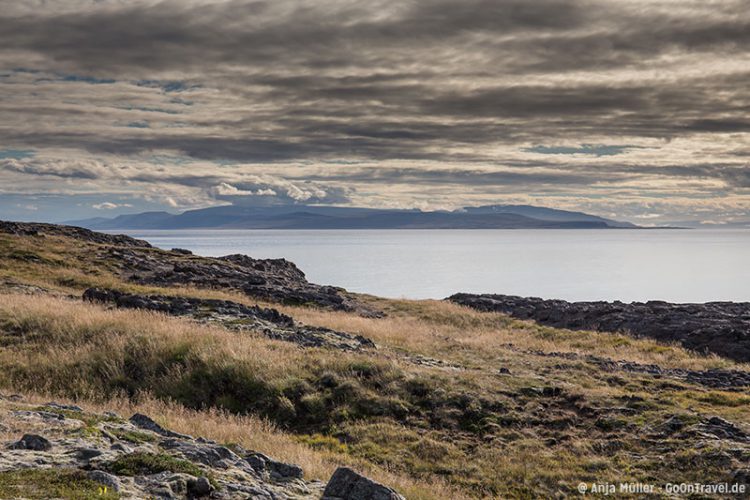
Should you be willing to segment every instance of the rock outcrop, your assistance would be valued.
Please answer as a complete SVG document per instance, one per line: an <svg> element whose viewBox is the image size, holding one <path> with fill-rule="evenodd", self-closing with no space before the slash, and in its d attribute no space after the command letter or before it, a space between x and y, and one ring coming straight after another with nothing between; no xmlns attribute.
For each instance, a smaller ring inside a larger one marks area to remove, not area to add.
<svg viewBox="0 0 750 500"><path fill-rule="evenodd" d="M216 258L187 255L181 251L157 251L140 248L113 246L102 252L101 258L114 263L119 269L121 276L134 283L166 287L181 286L236 291L257 299L294 305L313 305L334 310L359 312L364 315L376 314L347 296L342 288L323 286L308 282L303 272L292 263L284 259L256 259L243 255L233 255Z"/></svg>
<svg viewBox="0 0 750 500"><path fill-rule="evenodd" d="M392 489L377 483L368 478L361 475L347 467L340 467L335 472L331 478L323 494L323 500L404 500L404 498Z"/></svg>
<svg viewBox="0 0 750 500"><path fill-rule="evenodd" d="M11 486L11 491L21 495L32 491L37 499L55 490L46 491L44 482L67 485L67 494L84 499L98 495L107 498L110 491L124 498L201 499L319 499L329 490L337 500L402 499L396 492L348 469L338 469L327 486L324 482L305 479L303 470L299 466L278 461L260 453L246 450L239 446L228 447L207 439L193 437L168 430L145 415L137 414L127 420L111 413L101 414L85 412L78 407L51 403L41 406L22 403L15 397L11 412L4 407L0 419L3 424L16 429L32 428L43 429L42 435L26 434L18 441L0 444L0 487Z"/></svg>
<svg viewBox="0 0 750 500"><path fill-rule="evenodd" d="M702 353L711 353L742 362L750 362L750 303L716 302L701 304L675 304L659 301L625 303L619 302L572 302L500 295L488 295L457 294L446 299L481 311L499 312L520 319L530 319L547 326L561 328L607 332L616 332L651 338L664 342L676 342L689 349Z"/></svg>
<svg viewBox="0 0 750 500"><path fill-rule="evenodd" d="M376 347L371 340L359 335L354 335L325 328L302 325L275 309L244 305L233 301L172 296L130 294L114 290L91 288L84 292L83 299L88 301L109 304L122 308L150 310L176 316L181 316L208 323L217 323L232 330L250 330L259 332L272 339L292 342L304 347L328 347L343 350L357 350Z"/></svg>
<svg viewBox="0 0 750 500"><path fill-rule="evenodd" d="M66 237L98 245L92 248L92 258L98 259L105 266L113 269L124 279L134 283L166 287L175 286L190 286L200 288L236 291L258 299L294 305L313 305L334 310L356 312L365 316L378 316L382 313L372 310L351 297L341 288L310 283L303 272L293 263L283 259L255 259L245 255L236 254L217 258L196 256L186 250L177 248L170 251L153 248L148 242L121 235L113 235L95 232L84 228L51 224L0 221L0 233L34 237L55 236Z"/></svg>
<svg viewBox="0 0 750 500"><path fill-rule="evenodd" d="M43 223L33 223L4 221L0 220L0 233L4 233L25 236L62 236L76 239L99 244L114 245L124 247L131 247L152 248L148 242L123 235L113 235L101 233L78 227Z"/></svg>

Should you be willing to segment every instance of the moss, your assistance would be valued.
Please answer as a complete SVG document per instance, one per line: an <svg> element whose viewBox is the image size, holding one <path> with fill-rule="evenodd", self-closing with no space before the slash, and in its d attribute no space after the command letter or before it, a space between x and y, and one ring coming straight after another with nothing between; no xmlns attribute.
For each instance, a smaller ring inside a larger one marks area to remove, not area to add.
<svg viewBox="0 0 750 500"><path fill-rule="evenodd" d="M44 499L53 498L83 500L117 499L121 497L115 491L106 488L102 485L87 478L83 471L71 469L43 469L35 468L0 472L0 498L15 498L19 497L31 499Z"/></svg>
<svg viewBox="0 0 750 500"><path fill-rule="evenodd" d="M189 461L178 459L170 455L139 452L129 454L119 457L117 460L107 465L106 469L110 472L117 475L132 476L156 474L162 472L184 473L196 476L200 476L204 475L203 470Z"/></svg>
<svg viewBox="0 0 750 500"><path fill-rule="evenodd" d="M115 423L124 423L123 419L115 416L101 415L58 408L49 406L40 406L34 409L37 411L43 411L61 415L68 419L73 419L81 421L85 424L86 427L93 427L100 423L106 422Z"/></svg>
<svg viewBox="0 0 750 500"><path fill-rule="evenodd" d="M153 435L148 433L137 431L111 428L107 430L120 440L124 440L132 443L137 444L148 442L154 442L158 439Z"/></svg>

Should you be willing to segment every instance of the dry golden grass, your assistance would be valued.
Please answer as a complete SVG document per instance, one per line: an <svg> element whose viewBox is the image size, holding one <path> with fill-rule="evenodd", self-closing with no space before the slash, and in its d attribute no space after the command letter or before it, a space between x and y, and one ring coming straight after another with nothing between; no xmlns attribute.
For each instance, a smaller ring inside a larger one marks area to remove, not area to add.
<svg viewBox="0 0 750 500"><path fill-rule="evenodd" d="M101 246L95 244L76 242L60 237L34 238L0 235L0 251L4 247L23 252L32 252L42 258L43 262L6 261L0 252L0 275L60 292L78 295L86 288L93 286L118 289L135 293L175 295L230 300L251 305L257 304L280 309L301 322L364 335L387 347L438 357L461 363L486 363L509 351L504 344L513 344L514 348L529 351L560 351L594 355L642 363L652 363L671 368L697 369L726 368L750 370L750 366L742 365L714 356L701 356L676 346L665 345L649 339L635 339L623 334L571 331L541 327L532 323L513 320L502 314L480 312L445 301L391 300L368 296L357 296L373 307L387 312L388 317L379 319L365 318L354 314L301 307L264 304L237 292L186 287L163 288L123 282L105 263L91 262L91 253Z"/></svg>
<svg viewBox="0 0 750 500"><path fill-rule="evenodd" d="M379 299L376 304L389 313L387 317L375 319L362 317L348 313L298 307L275 306L306 324L326 327L361 334L387 346L469 364L482 364L508 353L508 344L512 344L513 348L525 351L568 352L584 355L593 355L641 363L651 363L670 368L699 369L722 368L750 370L750 366L740 364L715 356L702 356L675 345L667 345L648 339L637 339L621 334L563 330L538 326L531 322L513 320L502 314L479 312L450 302L430 300L416 301Z"/></svg>

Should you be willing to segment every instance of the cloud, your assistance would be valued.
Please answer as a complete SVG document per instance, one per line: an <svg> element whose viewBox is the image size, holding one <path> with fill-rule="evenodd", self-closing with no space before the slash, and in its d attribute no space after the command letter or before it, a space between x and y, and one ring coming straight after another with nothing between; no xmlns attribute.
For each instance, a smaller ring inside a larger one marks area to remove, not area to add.
<svg viewBox="0 0 750 500"><path fill-rule="evenodd" d="M111 210L123 207L132 207L132 204L118 204L110 202L101 202L103 203L93 204L92 207L97 210Z"/></svg>
<svg viewBox="0 0 750 500"><path fill-rule="evenodd" d="M208 194L217 200L226 201L239 205L297 204L298 203L315 204L338 204L350 201L346 189L332 188L325 189L318 184L305 181L295 183L287 180L264 176L248 176L237 185L232 185L225 182L220 183L207 189Z"/></svg>
<svg viewBox="0 0 750 500"><path fill-rule="evenodd" d="M650 203L667 198L687 213L710 199L724 203L711 218L721 217L726 205L748 210L747 145L750 141L750 88L750 14L745 1L599 0L429 0L406 2L383 0L322 0L312 3L254 0L33 0L0 2L0 193L101 194L109 202L116 195L148 197L163 208L181 208L220 203L352 203L383 206L461 205L515 198L604 212L612 201L631 213L639 202L643 213L671 213L644 208Z"/></svg>
<svg viewBox="0 0 750 500"><path fill-rule="evenodd" d="M600 145L585 144L578 146L536 146L529 148L525 148L524 151L532 153L543 154L559 154L570 155L581 154L597 156L612 156L621 154L626 151L632 149L637 146L619 145Z"/></svg>

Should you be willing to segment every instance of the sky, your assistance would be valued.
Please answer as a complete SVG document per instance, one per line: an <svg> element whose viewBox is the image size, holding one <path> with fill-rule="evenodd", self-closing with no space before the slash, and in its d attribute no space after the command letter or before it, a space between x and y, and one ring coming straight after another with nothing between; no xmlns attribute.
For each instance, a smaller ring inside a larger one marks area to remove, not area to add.
<svg viewBox="0 0 750 500"><path fill-rule="evenodd" d="M529 204L582 211L646 225L675 224L750 225L750 0L306 0L0 0L0 219L57 221L156 210L178 211L224 204L315 204L434 209L490 204Z"/></svg>

